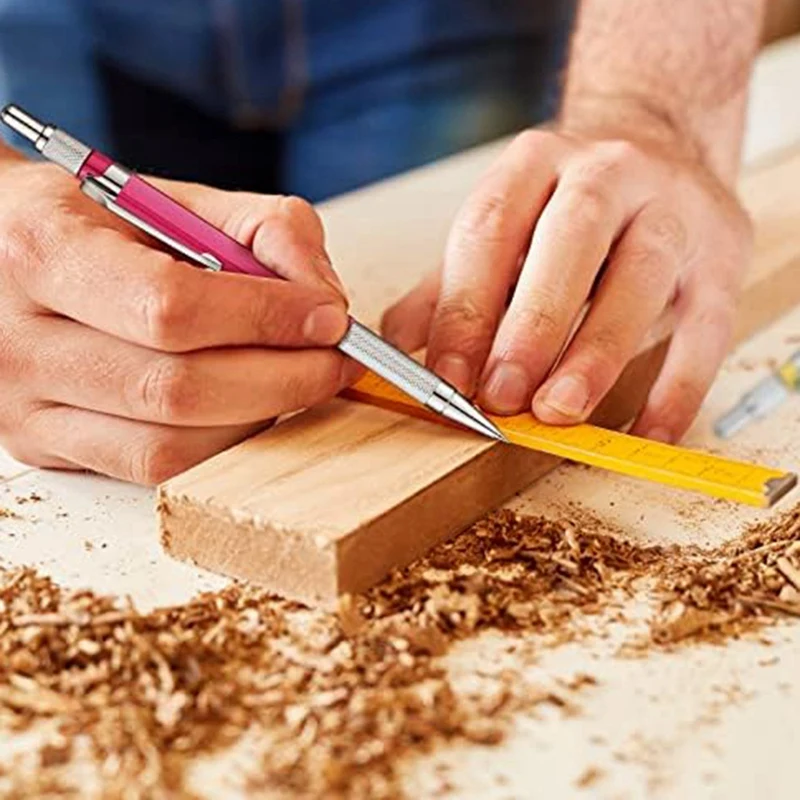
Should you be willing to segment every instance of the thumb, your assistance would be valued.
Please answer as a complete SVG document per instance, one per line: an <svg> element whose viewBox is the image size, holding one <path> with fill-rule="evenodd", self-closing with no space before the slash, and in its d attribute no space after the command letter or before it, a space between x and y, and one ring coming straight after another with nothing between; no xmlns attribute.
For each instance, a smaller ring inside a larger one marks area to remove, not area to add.
<svg viewBox="0 0 800 800"><path fill-rule="evenodd" d="M344 287L335 271L325 250L325 239L322 221L311 204L300 197L223 191L202 185L170 181L153 181L154 185L252 251L259 261L285 278L299 284L328 291L347 305Z"/></svg>

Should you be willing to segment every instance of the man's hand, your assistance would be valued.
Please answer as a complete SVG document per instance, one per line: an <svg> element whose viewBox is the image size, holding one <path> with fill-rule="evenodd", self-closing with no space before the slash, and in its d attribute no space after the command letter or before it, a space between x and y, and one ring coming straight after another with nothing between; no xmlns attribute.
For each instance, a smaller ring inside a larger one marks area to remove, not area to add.
<svg viewBox="0 0 800 800"><path fill-rule="evenodd" d="M665 365L635 426L636 432L667 442L679 439L692 421L726 351L730 337L737 294L751 252L751 225L734 197L750 68L757 48L764 0L581 0L559 123L551 130L531 130L518 136L461 209L449 239L442 268L386 314L383 330L401 346L414 350L427 342L431 367L494 412L513 413L529 406L545 422L560 424L585 421L642 344L655 321L670 308L677 323Z"/></svg>
<svg viewBox="0 0 800 800"><path fill-rule="evenodd" d="M227 193L187 184L163 183L160 187L252 249L258 258L291 281L210 273L176 260L82 196L75 182L55 168L7 158L0 167L0 444L25 463L46 467L84 468L145 484L157 483L262 428L276 415L318 403L334 395L352 375L353 365L331 348L347 330L346 299L325 253L321 222L309 205L299 199Z"/></svg>
<svg viewBox="0 0 800 800"><path fill-rule="evenodd" d="M673 156L653 146L544 131L529 131L517 137L463 206L452 229L441 274L427 280L385 315L384 330L402 346L413 349L427 343L429 366L466 393L476 392L487 409L509 415L530 406L543 422L562 424L585 420L638 351L651 327L672 303L678 321L669 356L636 428L642 433L669 442L680 437L693 418L726 351L731 331L738 287L749 254L750 225L734 198L702 164ZM594 291L586 316L582 308Z"/></svg>

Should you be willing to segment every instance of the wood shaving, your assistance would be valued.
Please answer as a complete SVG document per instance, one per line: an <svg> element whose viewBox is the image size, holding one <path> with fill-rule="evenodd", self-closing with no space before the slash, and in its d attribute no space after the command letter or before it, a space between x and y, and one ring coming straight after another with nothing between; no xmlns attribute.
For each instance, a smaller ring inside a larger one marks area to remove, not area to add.
<svg viewBox="0 0 800 800"><path fill-rule="evenodd" d="M587 789L595 787L603 778L605 776L605 772L600 768L596 766L589 766L579 777L576 783L577 787L581 789Z"/></svg>
<svg viewBox="0 0 800 800"><path fill-rule="evenodd" d="M43 502L43 498L38 493L33 492L28 495L22 496L18 496L14 498L16 503L20 505L31 503L38 503Z"/></svg>
<svg viewBox="0 0 800 800"><path fill-rule="evenodd" d="M655 588L659 599L659 612L651 627L652 641L658 644L672 644L689 639L719 642L758 628L777 616L800 616L800 603L795 582L800 571L800 505L780 517L753 526L740 538L712 550L684 549L680 558L668 561L657 571Z"/></svg>
<svg viewBox="0 0 800 800"><path fill-rule="evenodd" d="M588 634L588 618L608 609L622 594L632 596L646 588L656 600L650 636L637 645L641 651L695 641L722 641L799 610L794 580L800 567L800 508L752 529L737 541L713 550L638 545L608 531L600 521L577 516L555 521L498 511L361 597L343 598L338 616L312 611L242 584L198 596L187 604L141 613L126 603L86 591L67 591L32 570L0 571L0 727L19 732L50 724L57 735L39 750L34 773L7 765L0 773L2 796L91 795L71 778L76 741L91 757L101 797L192 797L189 772L199 757L221 753L255 730L267 741L258 769L246 779L246 789L281 796L371 798L403 797L397 766L402 759L431 751L437 744L460 740L492 747L504 739L516 712L540 704L555 706L565 714L578 713L577 695L596 683L592 675L580 674L546 689L530 685L513 669L476 677L467 686L449 676L446 656L456 643L492 629L553 645ZM600 770L584 773L578 784L589 787L603 775Z"/></svg>
<svg viewBox="0 0 800 800"><path fill-rule="evenodd" d="M443 660L453 644L486 629L533 631L558 628L578 608L598 608L601 579L592 564L600 557L612 567L630 547L608 538L585 541L558 523L497 514L361 598L344 598L338 616L312 612L250 587L235 584L222 592L201 595L185 605L142 614L112 598L65 590L31 570L4 573L0 585L0 710L3 726L22 732L44 721L55 722L61 738L88 738L105 797L116 797L136 786L140 797L189 796L187 772L198 756L226 750L254 727L269 733L269 746L247 788L303 796L390 798L402 796L395 768L403 756L430 751L436 742L460 740L491 747L504 739L514 711L544 703L575 714L575 696L595 680L583 674L557 689L531 688L515 670L482 677L477 688L464 689L450 680ZM39 753L38 769L50 792L57 773L64 773L63 793L81 794L78 787L69 785L65 763L50 750ZM23 791L35 794L27 774Z"/></svg>

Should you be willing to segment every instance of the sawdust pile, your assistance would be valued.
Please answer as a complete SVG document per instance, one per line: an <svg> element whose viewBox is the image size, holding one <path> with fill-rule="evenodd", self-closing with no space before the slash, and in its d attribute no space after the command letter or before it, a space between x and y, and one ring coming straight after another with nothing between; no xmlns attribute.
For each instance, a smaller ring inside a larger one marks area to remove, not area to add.
<svg viewBox="0 0 800 800"><path fill-rule="evenodd" d="M446 655L455 643L489 629L545 635L539 641L561 642L584 634L586 620L645 583L658 602L648 647L734 635L783 613L800 613L796 570L800 569L800 507L774 523L756 528L736 544L708 553L638 546L606 532L592 520L554 522L502 512L490 517L363 597L344 602L338 616L312 612L242 585L200 596L186 605L145 613L88 592L69 592L28 570L0 574L0 728L20 732L43 726L49 731L38 751L0 772L0 793L7 798L59 792L87 797L190 797L190 771L198 755L219 753L248 736L261 737L261 764L246 780L249 788L299 796L391 798L403 796L396 768L401 758L428 751L436 742L462 740L491 745L503 740L515 712L545 702L575 712L577 693L593 679L585 675L557 690L527 685L521 675L506 668L480 675L466 688L448 675ZM91 771L76 778L77 763L90 763Z"/></svg>
<svg viewBox="0 0 800 800"><path fill-rule="evenodd" d="M688 548L681 549L680 558L664 561L657 570L655 588L659 602L659 612L651 628L651 640L657 644L671 644L689 639L720 642L758 627L776 616L800 617L800 505L780 517L754 526L740 538L712 551Z"/></svg>

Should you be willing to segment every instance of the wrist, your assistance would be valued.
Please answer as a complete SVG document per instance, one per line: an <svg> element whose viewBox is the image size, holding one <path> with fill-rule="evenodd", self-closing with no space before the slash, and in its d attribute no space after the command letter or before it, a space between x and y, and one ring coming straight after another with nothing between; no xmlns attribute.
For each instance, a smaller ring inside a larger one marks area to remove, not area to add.
<svg viewBox="0 0 800 800"><path fill-rule="evenodd" d="M708 164L703 145L693 132L689 123L671 110L668 106L650 98L632 93L583 92L569 95L565 97L558 119L559 128L564 132L595 139L624 139L668 153L671 158L697 164Z"/></svg>

